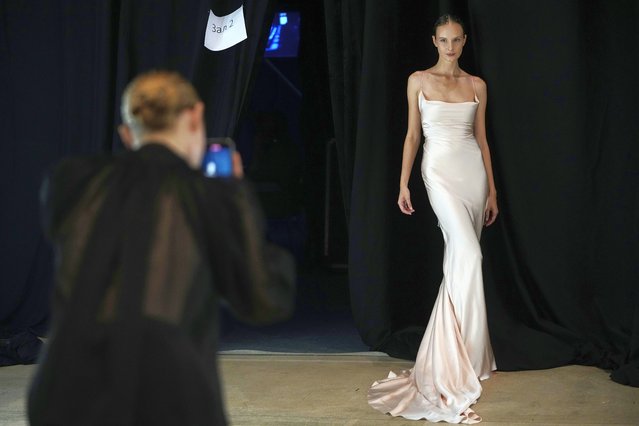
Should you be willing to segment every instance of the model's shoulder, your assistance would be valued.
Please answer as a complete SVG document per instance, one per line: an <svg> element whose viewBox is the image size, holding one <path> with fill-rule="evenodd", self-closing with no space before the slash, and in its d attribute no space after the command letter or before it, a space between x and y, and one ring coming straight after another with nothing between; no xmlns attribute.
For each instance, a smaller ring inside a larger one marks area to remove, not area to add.
<svg viewBox="0 0 639 426"><path fill-rule="evenodd" d="M432 79L436 77L436 75L433 70L433 68L431 68L421 71L420 72L422 73L422 77L425 79Z"/></svg>
<svg viewBox="0 0 639 426"><path fill-rule="evenodd" d="M422 70L418 70L413 72L410 76L412 78L426 79L433 78L434 74L432 68L428 68L430 69Z"/></svg>
<svg viewBox="0 0 639 426"><path fill-rule="evenodd" d="M419 71L415 71L409 75L409 81L411 81L416 80L414 81L422 80L424 77L424 71L418 70Z"/></svg>
<svg viewBox="0 0 639 426"><path fill-rule="evenodd" d="M424 80L424 71L415 71L409 75L407 83L408 88L411 89L411 88L416 90L417 88L421 87Z"/></svg>
<svg viewBox="0 0 639 426"><path fill-rule="evenodd" d="M481 89L485 90L487 86L484 80L478 76L473 76L475 75L468 74L469 79L470 78L477 89Z"/></svg>

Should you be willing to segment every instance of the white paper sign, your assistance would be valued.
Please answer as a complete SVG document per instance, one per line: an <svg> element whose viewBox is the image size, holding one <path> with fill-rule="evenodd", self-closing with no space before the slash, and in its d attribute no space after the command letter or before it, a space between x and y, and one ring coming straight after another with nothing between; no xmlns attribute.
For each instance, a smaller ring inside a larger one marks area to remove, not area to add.
<svg viewBox="0 0 639 426"><path fill-rule="evenodd" d="M205 47L213 51L220 51L231 47L239 43L247 38L243 9L243 5L238 9L227 16L219 17L210 12L206 30L204 43Z"/></svg>

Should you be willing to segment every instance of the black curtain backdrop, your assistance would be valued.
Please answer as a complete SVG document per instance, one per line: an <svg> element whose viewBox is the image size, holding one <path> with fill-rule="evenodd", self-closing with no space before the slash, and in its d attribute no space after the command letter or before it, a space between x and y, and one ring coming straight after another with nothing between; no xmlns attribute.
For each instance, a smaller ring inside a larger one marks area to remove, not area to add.
<svg viewBox="0 0 639 426"><path fill-rule="evenodd" d="M115 129L119 123L119 99L126 84L140 72L156 68L176 70L193 80L206 105L207 132L209 136L233 136L250 88L252 76L261 59L272 16L274 1L210 0L116 0L94 1L67 0L47 1L8 0L0 2L0 197L2 204L0 211L0 339L20 334L43 335L48 325L50 291L52 283L52 256L40 230L38 192L45 169L64 156L105 152L122 149ZM209 9L219 17L234 11L243 3L248 39L225 51L212 53L203 46Z"/></svg>
<svg viewBox="0 0 639 426"><path fill-rule="evenodd" d="M639 123L635 102L639 99L639 38L635 29L639 18L639 4L635 1L539 1L505 2L496 0L468 1L380 1L324 0L333 116L349 227L351 296L354 319L364 341L373 349L406 358L414 358L441 280L442 239L428 203L419 170L421 151L409 183L416 212L412 217L402 215L396 206L402 147L407 121L406 82L411 72L433 66L437 58L431 39L432 24L441 13L454 12L466 20L469 39L460 63L463 68L487 81L489 97L487 116L488 137L493 157L501 216L482 236L486 297L492 341L499 370L538 369L574 363L611 368L614 381L639 387Z"/></svg>
<svg viewBox="0 0 639 426"><path fill-rule="evenodd" d="M301 17L299 62L302 97L300 116L300 135L304 149L304 159L303 178L304 192L303 199L307 224L306 265L315 265L321 262L329 262L333 259L323 259L325 222L324 214L325 202L326 156L327 144L334 136L331 107L331 99L328 93L329 82L328 77L326 34L322 1L297 0L293 1L288 0L289 7L300 9ZM331 222L329 228L329 235L338 237L334 240L329 239L329 253L332 248L331 244L338 244L348 239L344 232L340 236L335 223ZM334 211L330 213L338 215L342 213ZM335 186L338 190L340 186L337 181ZM331 171L336 172L335 167Z"/></svg>

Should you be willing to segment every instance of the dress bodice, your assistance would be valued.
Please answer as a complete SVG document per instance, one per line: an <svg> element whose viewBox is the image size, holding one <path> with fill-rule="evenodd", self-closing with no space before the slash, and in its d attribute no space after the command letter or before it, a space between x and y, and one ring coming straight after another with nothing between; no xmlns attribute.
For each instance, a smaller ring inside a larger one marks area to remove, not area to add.
<svg viewBox="0 0 639 426"><path fill-rule="evenodd" d="M426 99L420 90L418 101L421 117L421 121L423 133L427 141L457 141L470 140L474 141L474 123L478 102L457 102L431 101Z"/></svg>

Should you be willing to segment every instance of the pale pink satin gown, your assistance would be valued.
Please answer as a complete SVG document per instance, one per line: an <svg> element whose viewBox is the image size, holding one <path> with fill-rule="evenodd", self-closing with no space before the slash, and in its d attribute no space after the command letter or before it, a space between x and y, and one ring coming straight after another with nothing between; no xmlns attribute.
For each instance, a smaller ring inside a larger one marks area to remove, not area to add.
<svg viewBox="0 0 639 426"><path fill-rule="evenodd" d="M487 180L481 152L474 136L474 121L478 103L476 94L474 102L452 103L426 100L420 91L418 102L425 139L423 160L421 168L430 203L439 221L445 244L443 268L443 280L413 368L398 373L390 372L388 378L375 382L369 390L368 399L370 405L381 412L410 419L472 424L480 422L481 418L470 407L479 399L482 388L479 380L487 379L496 368L487 325L481 262L482 256L479 241L482 228L487 197Z"/></svg>

